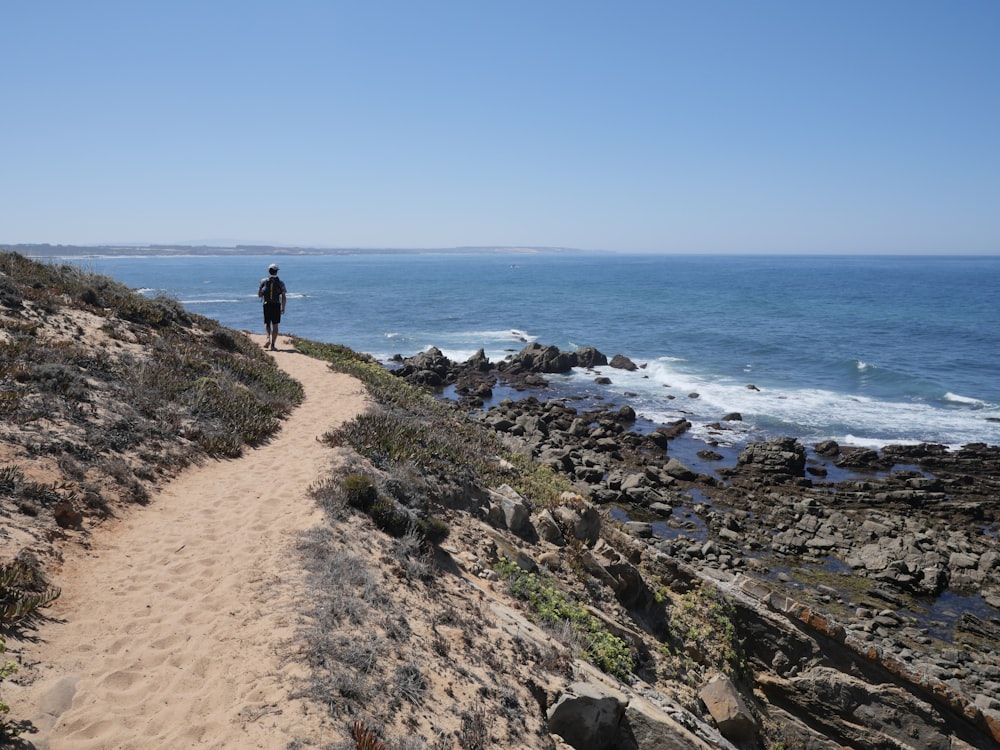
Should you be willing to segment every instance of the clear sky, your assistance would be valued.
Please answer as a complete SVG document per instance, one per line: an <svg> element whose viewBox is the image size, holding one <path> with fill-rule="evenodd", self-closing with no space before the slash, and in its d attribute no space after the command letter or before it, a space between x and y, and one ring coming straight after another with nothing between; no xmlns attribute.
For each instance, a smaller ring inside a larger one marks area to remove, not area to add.
<svg viewBox="0 0 1000 750"><path fill-rule="evenodd" d="M996 0L503 0L277 0L122 0L0 0L0 243L102 244L236 241L323 247L553 246L638 252L1000 253L1000 2Z"/></svg>

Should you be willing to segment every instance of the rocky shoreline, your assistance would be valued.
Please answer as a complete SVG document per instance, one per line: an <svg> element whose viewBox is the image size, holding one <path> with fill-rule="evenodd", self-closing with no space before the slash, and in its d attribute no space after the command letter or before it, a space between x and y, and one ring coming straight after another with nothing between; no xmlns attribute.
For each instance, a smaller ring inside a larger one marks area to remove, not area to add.
<svg viewBox="0 0 1000 750"><path fill-rule="evenodd" d="M684 421L642 430L628 402L583 407L569 399L549 396L546 375L595 366L636 367L626 356L610 358L590 347L571 353L533 343L500 363L491 363L481 352L463 363L452 362L435 349L396 362L395 373L412 383L437 390L452 389L461 407L499 434L507 444L570 478L580 494L618 523L622 547L633 550L634 561L669 578L688 577L710 581L734 599L744 628L753 635L756 691L821 734L849 739L856 728L829 708L848 693L878 716L868 728L903 722L918 747L955 747L956 736L978 748L977 736L1000 739L1000 563L997 535L1000 522L1000 447L974 443L955 451L933 444L887 446L877 451L827 442L806 447L791 437L747 444L730 463L709 443L697 452L702 464L694 469L672 455L672 447L690 426ZM522 397L488 405L499 386L519 391ZM904 691L905 697L884 690L887 684Z"/></svg>

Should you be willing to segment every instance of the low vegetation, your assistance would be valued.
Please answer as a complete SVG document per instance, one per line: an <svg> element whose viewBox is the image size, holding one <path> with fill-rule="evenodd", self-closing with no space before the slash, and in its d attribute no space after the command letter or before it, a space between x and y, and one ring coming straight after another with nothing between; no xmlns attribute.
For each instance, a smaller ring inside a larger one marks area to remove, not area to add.
<svg viewBox="0 0 1000 750"><path fill-rule="evenodd" d="M562 493L574 489L567 479L521 453L507 449L493 432L472 421L454 407L399 379L371 358L341 346L296 339L296 349L329 362L332 368L359 378L366 386L376 405L371 410L325 437L331 445L348 445L380 470L389 471L408 469L426 481L430 479L438 483L438 498L466 493L473 488L507 484L539 506L555 505Z"/></svg>
<svg viewBox="0 0 1000 750"><path fill-rule="evenodd" d="M12 447L0 469L1 513L17 513L74 527L87 515L108 515L119 502L145 502L155 482L204 457L238 457L244 447L261 444L279 428L281 419L304 397L301 385L287 376L246 336L184 310L177 301L164 297L148 298L104 276L89 273L74 265L36 262L14 253L0 253L0 441Z"/></svg>
<svg viewBox="0 0 1000 750"><path fill-rule="evenodd" d="M353 450L340 471L315 483L311 492L331 522L302 537L300 551L309 568L312 607L303 633L312 674L300 689L338 717L350 717L338 748L433 750L549 745L544 719L545 682L569 679L573 656L581 656L622 681L632 681L651 659L725 665L736 675L744 666L726 603L701 593L663 601L672 612L668 636L660 653L640 655L586 605L597 602L614 607L614 596L586 572L584 543L570 538L564 555L570 573L563 578L527 572L501 556L481 576L522 603L530 618L555 637L551 648L499 623L482 593L452 582L456 562L440 548L446 540L472 550L483 541L478 525L485 489L509 484L532 509L556 507L573 488L567 479L505 445L495 433L424 391L404 383L372 359L343 347L295 339L297 349L363 381L374 403L368 411L324 437L325 443ZM303 396L302 386L285 375L249 338L184 310L175 300L140 296L111 280L70 266L36 263L13 253L0 253L0 440L7 448L0 466L0 516L38 519L38 541L57 539L61 528L82 525L89 516L111 515L120 503L145 502L152 487L181 468L208 456L228 457L267 440ZM59 595L29 558L8 553L9 562L0 561L0 631L29 619ZM368 526L365 557L350 552L347 536L359 533L357 521ZM15 733L0 701L0 732ZM660 678L671 679L688 667L660 670ZM11 675L16 666L0 662L0 680Z"/></svg>
<svg viewBox="0 0 1000 750"><path fill-rule="evenodd" d="M622 639L610 633L600 620L589 613L585 607L538 574L525 571L508 559L502 558L494 567L499 576L506 582L511 593L517 598L527 602L530 617L555 632L567 625L573 630L582 644L582 656L603 671L623 681L631 681L635 662L628 646Z"/></svg>
<svg viewBox="0 0 1000 750"><path fill-rule="evenodd" d="M87 519L114 515L119 504L146 502L154 485L203 457L232 457L267 440L280 427L281 419L304 397L301 385L286 375L248 337L184 310L177 301L164 297L148 298L111 279L68 264L36 262L16 253L0 252L0 481L0 519L24 529L28 536L0 536L0 636L17 632L60 593L46 583L40 563L65 528L84 528ZM4 706L0 702L0 737L13 737L17 730L3 718ZM13 674L13 663L0 663L0 679Z"/></svg>

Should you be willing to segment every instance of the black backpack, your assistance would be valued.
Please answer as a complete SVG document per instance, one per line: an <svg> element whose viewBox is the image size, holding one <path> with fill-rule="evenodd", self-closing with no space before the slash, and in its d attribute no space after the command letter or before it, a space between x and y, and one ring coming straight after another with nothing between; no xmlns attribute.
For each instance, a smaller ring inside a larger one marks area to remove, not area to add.
<svg viewBox="0 0 1000 750"><path fill-rule="evenodd" d="M271 302L279 302L283 284L277 276L269 276L264 282L264 289L263 300L265 304Z"/></svg>

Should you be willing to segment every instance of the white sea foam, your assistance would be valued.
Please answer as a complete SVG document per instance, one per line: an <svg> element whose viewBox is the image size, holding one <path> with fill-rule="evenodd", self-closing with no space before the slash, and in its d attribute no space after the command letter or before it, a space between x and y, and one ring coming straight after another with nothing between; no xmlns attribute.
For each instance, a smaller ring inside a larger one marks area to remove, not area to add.
<svg viewBox="0 0 1000 750"><path fill-rule="evenodd" d="M518 340L534 341L537 340L537 336L532 336L526 332L521 330L515 329L510 329L509 332L503 332L508 334Z"/></svg>
<svg viewBox="0 0 1000 750"><path fill-rule="evenodd" d="M852 444L880 446L890 443L949 442L982 440L984 412L980 410L938 408L921 401L889 401L819 389L755 386L729 378L708 378L689 370L683 362L670 362L658 359L633 372L607 367L595 368L596 372L611 379L613 392L635 394L631 401L638 414L656 423L672 422L682 417L692 422L691 435L731 444L760 435L798 434L812 440L850 436ZM594 372L578 370L572 377L578 383L593 382ZM714 426L725 416L733 412L741 414L742 421L722 422L723 431ZM1000 423L987 430L989 442L1000 443ZM954 399L964 405L979 406L982 402Z"/></svg>
<svg viewBox="0 0 1000 750"><path fill-rule="evenodd" d="M442 349L441 353L453 362L462 363L466 361L476 354L477 350L459 349Z"/></svg>
<svg viewBox="0 0 1000 750"><path fill-rule="evenodd" d="M975 406L990 406L987 402L974 398L962 396L958 394L947 392L943 398L948 401L963 404Z"/></svg>
<svg viewBox="0 0 1000 750"><path fill-rule="evenodd" d="M829 439L835 440L839 445L843 446L875 449L879 449L885 446L887 441L880 439L860 437L850 434L832 435ZM910 439L896 439L891 441L892 444L903 445L916 445L921 443L922 441Z"/></svg>
<svg viewBox="0 0 1000 750"><path fill-rule="evenodd" d="M180 300L181 304L186 306L191 305L191 306L209 304L225 304L238 303L241 301L237 299L223 299L204 299L184 300Z"/></svg>

